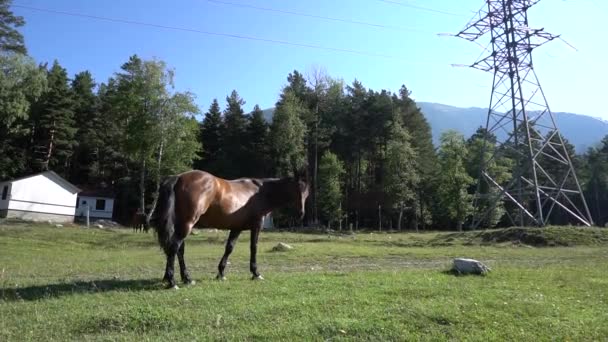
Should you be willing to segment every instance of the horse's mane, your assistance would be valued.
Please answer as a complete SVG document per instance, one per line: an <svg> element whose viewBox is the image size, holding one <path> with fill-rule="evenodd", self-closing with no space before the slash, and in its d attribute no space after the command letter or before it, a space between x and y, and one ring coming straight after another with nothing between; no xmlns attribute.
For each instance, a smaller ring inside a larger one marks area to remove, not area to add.
<svg viewBox="0 0 608 342"><path fill-rule="evenodd" d="M290 192L289 183L296 181L292 178L286 178L269 178L255 179L254 183L260 187L260 193L264 195L268 200L270 205L274 207L284 204L284 202L289 200L291 195Z"/></svg>

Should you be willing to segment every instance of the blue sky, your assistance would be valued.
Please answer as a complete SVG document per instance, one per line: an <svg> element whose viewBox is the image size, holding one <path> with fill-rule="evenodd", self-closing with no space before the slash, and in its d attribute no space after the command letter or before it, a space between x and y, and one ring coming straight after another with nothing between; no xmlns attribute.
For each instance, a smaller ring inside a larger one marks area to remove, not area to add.
<svg viewBox="0 0 608 342"><path fill-rule="evenodd" d="M477 45L461 39L436 35L445 32L459 32L483 4L483 0L394 0L402 3L429 8L436 11L421 10L380 0L224 0L230 2L399 27L404 29L381 28L308 18L232 6L205 0L120 0L14 0L13 4L204 31L247 36L393 56L388 58L246 40L55 14L14 7L14 12L25 17L27 24L22 30L30 53L38 62L58 60L71 74L90 69L98 82L105 82L133 53L145 58L160 58L176 70L176 89L193 91L204 113L213 98L218 98L223 107L225 96L235 88L247 102L244 109L249 110L257 103L264 109L273 106L289 72L295 69L305 73L316 66L324 68L330 75L350 83L357 77L367 88L397 90L403 83L413 92L412 96L418 101L438 102L463 107L488 105L492 74L450 65L473 63L482 51ZM608 119L608 111L602 101L608 72L605 65L608 30L603 22L608 14L608 4L603 0L542 0L530 13L530 27L543 27L550 32L558 33L579 50L574 50L557 40L536 50L534 60L538 76L553 111L569 111Z"/></svg>

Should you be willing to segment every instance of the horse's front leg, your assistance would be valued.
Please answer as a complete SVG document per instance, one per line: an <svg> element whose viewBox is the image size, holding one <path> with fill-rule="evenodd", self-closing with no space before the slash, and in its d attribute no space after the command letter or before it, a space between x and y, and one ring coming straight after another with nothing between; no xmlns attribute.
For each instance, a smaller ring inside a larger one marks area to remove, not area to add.
<svg viewBox="0 0 608 342"><path fill-rule="evenodd" d="M252 228L251 230L250 253L250 270L252 274L252 280L262 280L264 279L258 271L257 268L257 249L258 239L262 226L262 219L259 219Z"/></svg>
<svg viewBox="0 0 608 342"><path fill-rule="evenodd" d="M224 273L228 258L234 249L236 241L242 230L231 230L227 241L224 254L218 266L218 274L216 279L221 280L226 280Z"/></svg>

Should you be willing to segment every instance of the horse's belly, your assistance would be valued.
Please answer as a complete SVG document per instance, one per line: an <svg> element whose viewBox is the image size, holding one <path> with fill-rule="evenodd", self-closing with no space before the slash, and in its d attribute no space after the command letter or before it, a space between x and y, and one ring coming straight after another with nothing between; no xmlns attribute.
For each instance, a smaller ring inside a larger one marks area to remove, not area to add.
<svg viewBox="0 0 608 342"><path fill-rule="evenodd" d="M247 224L249 223L247 219L241 215L235 214L228 214L212 212L207 212L199 218L199 220L196 226L200 227L222 229L237 229L246 230L252 228Z"/></svg>

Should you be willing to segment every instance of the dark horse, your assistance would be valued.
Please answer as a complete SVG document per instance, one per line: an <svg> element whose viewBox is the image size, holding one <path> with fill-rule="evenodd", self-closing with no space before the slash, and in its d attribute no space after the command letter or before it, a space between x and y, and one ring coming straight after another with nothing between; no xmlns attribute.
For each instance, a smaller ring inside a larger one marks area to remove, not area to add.
<svg viewBox="0 0 608 342"><path fill-rule="evenodd" d="M308 184L298 175L288 178L280 178L260 179L244 178L233 180L226 180L203 171L194 170L166 178L160 188L158 200L152 224L156 230L159 243L167 257L166 269L163 280L167 282L169 287L177 287L174 278L174 270L175 256L178 256L182 281L186 284L193 284L186 267L184 258L185 248L185 240L195 225L199 225L221 229L230 230L224 254L218 266L217 280L225 280L224 272L228 258L234 248L238 236L245 230L251 230L250 259L250 270L254 279L263 279L257 269L256 260L258 238L263 222L263 217L275 209L288 205L294 205L300 214L300 219L304 217L305 203L308 193Z"/></svg>

